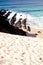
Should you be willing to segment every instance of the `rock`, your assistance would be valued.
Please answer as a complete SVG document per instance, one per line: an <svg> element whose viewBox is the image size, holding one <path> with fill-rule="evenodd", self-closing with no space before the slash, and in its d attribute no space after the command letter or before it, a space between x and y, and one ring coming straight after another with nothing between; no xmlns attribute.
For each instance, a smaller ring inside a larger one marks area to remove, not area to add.
<svg viewBox="0 0 43 65"><path fill-rule="evenodd" d="M16 20L16 12L14 12L10 13L10 14L7 18L8 21L10 25L13 25Z"/></svg>
<svg viewBox="0 0 43 65"><path fill-rule="evenodd" d="M0 11L0 16L3 16L6 12L7 11L3 9L1 10Z"/></svg>
<svg viewBox="0 0 43 65"><path fill-rule="evenodd" d="M21 20L19 20L15 25L15 27L21 28Z"/></svg>
<svg viewBox="0 0 43 65"><path fill-rule="evenodd" d="M38 33L41 33L41 31L38 31Z"/></svg>
<svg viewBox="0 0 43 65"><path fill-rule="evenodd" d="M4 31L3 32L5 32L8 31L8 33L10 33L10 34L23 35L26 36L26 32L23 31L24 31L17 28L17 27L13 27L12 25L10 25L9 22L4 19L4 17L2 16L0 17L0 32ZM1 30L3 30L1 31Z"/></svg>
<svg viewBox="0 0 43 65"><path fill-rule="evenodd" d="M12 12L8 10L2 10L4 9L0 10L0 29L3 28L2 31L6 32L7 30L8 33L21 35L27 36L25 31L23 31L22 26L24 29L29 29L27 30L30 31L30 27L28 25L28 28L26 26L26 17L23 13L23 15L15 12Z"/></svg>
<svg viewBox="0 0 43 65"><path fill-rule="evenodd" d="M10 11L6 11L7 12L3 15L7 20L8 15L9 16L11 12Z"/></svg>
<svg viewBox="0 0 43 65"><path fill-rule="evenodd" d="M27 30L30 31L31 31L30 27L28 25Z"/></svg>
<svg viewBox="0 0 43 65"><path fill-rule="evenodd" d="M22 20L21 24L24 29L26 29L26 18Z"/></svg>

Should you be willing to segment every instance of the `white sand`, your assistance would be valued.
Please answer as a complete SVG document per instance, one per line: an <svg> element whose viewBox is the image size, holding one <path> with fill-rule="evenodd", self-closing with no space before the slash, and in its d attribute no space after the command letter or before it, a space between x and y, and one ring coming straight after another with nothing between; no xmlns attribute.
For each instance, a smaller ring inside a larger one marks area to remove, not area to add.
<svg viewBox="0 0 43 65"><path fill-rule="evenodd" d="M0 33L0 65L43 65L43 39L39 38L26 37L24 36L12 35L4 33Z"/></svg>

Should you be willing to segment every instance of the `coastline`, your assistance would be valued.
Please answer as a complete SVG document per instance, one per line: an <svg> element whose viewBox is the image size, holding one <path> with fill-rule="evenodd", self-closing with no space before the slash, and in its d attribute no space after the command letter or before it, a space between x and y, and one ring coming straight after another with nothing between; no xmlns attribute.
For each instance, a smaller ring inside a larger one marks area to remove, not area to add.
<svg viewBox="0 0 43 65"><path fill-rule="evenodd" d="M31 27L31 31L30 32L25 29L22 29L25 31L31 35L28 35L28 37L32 37L41 38L43 39L43 28L41 28ZM36 35L36 36L33 35L37 34Z"/></svg>
<svg viewBox="0 0 43 65"><path fill-rule="evenodd" d="M3 23L4 23L4 25L6 29L6 25L8 22L9 26L11 26L12 25L14 28L12 28L14 30L15 27L18 27L18 31L21 28L23 31L21 33L24 31L26 32L26 36L28 36L28 37L36 37L37 38L37 37L43 38L43 28L38 28L38 27L35 27L35 25L33 25L33 27L29 26L29 24L31 25L31 21L29 21L30 18L32 20L33 18L32 19L30 15L28 17L24 13L22 14L22 13L16 13L16 12L12 12L10 11L9 10L7 11L7 10L2 10L0 11L0 15L1 15L5 17L3 20L3 17L2 17L2 19L1 19L3 21L4 20L4 22L2 23L2 22L0 22L3 27ZM9 29L10 27L8 27L8 25L7 26ZM18 32L19 35L20 31ZM16 33L15 31L14 32ZM34 21L33 21L34 22ZM27 24L26 24L27 23ZM40 24L41 25L41 24ZM26 27L26 28L25 27ZM25 29L24 29L25 28ZM11 30L12 31L12 30ZM17 31L17 30L16 30ZM13 32L12 33L13 33Z"/></svg>
<svg viewBox="0 0 43 65"><path fill-rule="evenodd" d="M43 65L43 0L0 0L0 65Z"/></svg>
<svg viewBox="0 0 43 65"><path fill-rule="evenodd" d="M43 29L40 29L32 28L30 33L37 34L37 36L35 37L43 38Z"/></svg>

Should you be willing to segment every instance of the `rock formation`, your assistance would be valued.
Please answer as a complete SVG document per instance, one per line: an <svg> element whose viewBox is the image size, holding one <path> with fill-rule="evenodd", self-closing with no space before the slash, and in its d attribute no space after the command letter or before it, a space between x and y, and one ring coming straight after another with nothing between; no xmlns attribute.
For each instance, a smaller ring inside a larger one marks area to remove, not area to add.
<svg viewBox="0 0 43 65"><path fill-rule="evenodd" d="M13 12L9 11L11 10L6 10L2 9L1 11L0 9L0 31L7 32L8 33L21 35L26 35L26 34L25 30L24 32L22 28L27 29L25 28L29 28L28 29L29 32L31 30L29 26L27 27L26 26L26 17L23 13L23 15L19 13Z"/></svg>

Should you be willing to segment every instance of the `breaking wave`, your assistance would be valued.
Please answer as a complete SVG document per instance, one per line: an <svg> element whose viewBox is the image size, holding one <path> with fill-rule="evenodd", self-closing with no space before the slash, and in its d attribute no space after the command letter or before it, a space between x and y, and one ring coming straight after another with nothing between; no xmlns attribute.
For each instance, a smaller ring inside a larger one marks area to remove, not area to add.
<svg viewBox="0 0 43 65"><path fill-rule="evenodd" d="M29 25L31 27L42 28L43 28L43 16L39 16L39 17L31 15L32 14L26 13L20 12L22 13L18 12L17 12L20 16L20 14L23 15L22 18L26 18L26 25L28 26ZM11 11L15 12L12 10L11 10Z"/></svg>

